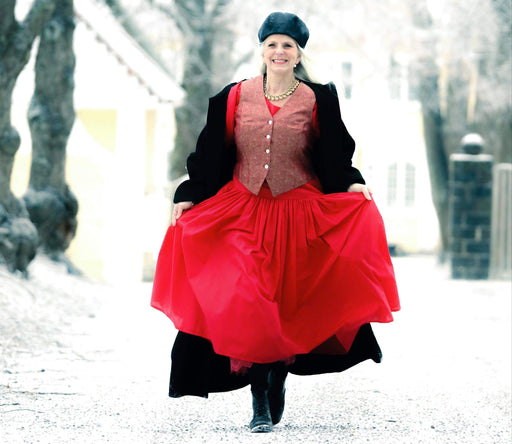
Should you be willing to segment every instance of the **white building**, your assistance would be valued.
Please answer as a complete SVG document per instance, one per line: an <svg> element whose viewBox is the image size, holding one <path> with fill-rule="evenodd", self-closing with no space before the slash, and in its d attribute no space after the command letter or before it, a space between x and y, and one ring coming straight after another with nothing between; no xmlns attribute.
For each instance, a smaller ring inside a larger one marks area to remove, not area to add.
<svg viewBox="0 0 512 444"><path fill-rule="evenodd" d="M406 54L398 55L396 60L389 61L383 53L383 67L389 62L387 69L378 70L361 54L335 52L322 55L319 64L335 78L340 97L342 118L356 142L354 162L374 191L374 198L384 219L389 244L407 253L430 252L436 249L439 239L438 221L432 201L420 102L415 97L415 93L408 80L408 66Z"/></svg>
<svg viewBox="0 0 512 444"><path fill-rule="evenodd" d="M172 150L175 131L174 106L184 97L184 93L164 71L147 56L109 13L108 9L88 0L75 1L76 22L75 39L76 66L74 99L77 116L68 144L67 156L67 182L79 201L78 232L68 251L69 258L89 276L112 282L140 281L144 277L150 278L158 250L169 220L170 200L167 175L168 165L168 152ZM29 177L31 144L26 112L33 92L34 76L32 60L20 76L13 96L13 124L20 132L22 144L17 154L13 173L12 190L20 197L25 192Z"/></svg>

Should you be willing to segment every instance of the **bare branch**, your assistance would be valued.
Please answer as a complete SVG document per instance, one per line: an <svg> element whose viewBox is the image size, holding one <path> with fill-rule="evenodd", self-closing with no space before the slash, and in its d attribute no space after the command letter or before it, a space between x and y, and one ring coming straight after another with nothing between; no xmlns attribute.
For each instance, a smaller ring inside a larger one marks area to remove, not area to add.
<svg viewBox="0 0 512 444"><path fill-rule="evenodd" d="M118 0L103 0L117 20L125 30L149 55L165 72L169 73L167 66L158 53L154 46L148 38L146 38L145 34ZM148 3L152 5L152 2Z"/></svg>
<svg viewBox="0 0 512 444"><path fill-rule="evenodd" d="M57 0L35 0L29 12L24 20L8 40L6 47L2 55L2 59L7 60L8 77L15 80L25 65L28 61L28 56L34 40L40 33L45 23L52 14Z"/></svg>
<svg viewBox="0 0 512 444"><path fill-rule="evenodd" d="M29 51L36 36L38 36L46 22L54 11L57 0L35 0L29 12L21 25L22 32L19 39L25 43L25 47L20 47L20 51Z"/></svg>
<svg viewBox="0 0 512 444"><path fill-rule="evenodd" d="M174 22L180 31L185 35L189 35L193 32L191 27L187 21L186 18L185 10L181 9L180 11L181 6L176 3L166 6L159 4L155 4L152 0L148 0L148 3L154 7L158 11Z"/></svg>

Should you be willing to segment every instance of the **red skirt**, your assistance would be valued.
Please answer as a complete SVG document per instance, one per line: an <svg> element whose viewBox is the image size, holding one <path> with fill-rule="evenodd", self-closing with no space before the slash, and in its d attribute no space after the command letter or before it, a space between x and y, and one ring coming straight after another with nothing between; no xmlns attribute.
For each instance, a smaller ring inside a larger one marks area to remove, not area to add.
<svg viewBox="0 0 512 444"><path fill-rule="evenodd" d="M367 201L361 193L323 194L316 180L274 198L267 187L263 187L258 196L252 194L235 177L213 197L202 202L183 214L175 227L169 227L159 254L153 288L151 305L165 313L179 330L209 340L217 354L248 362L268 363L311 352L328 353L347 353L361 325L372 322L392 322L392 312L400 309L393 267L390 259L383 222L374 201Z"/></svg>

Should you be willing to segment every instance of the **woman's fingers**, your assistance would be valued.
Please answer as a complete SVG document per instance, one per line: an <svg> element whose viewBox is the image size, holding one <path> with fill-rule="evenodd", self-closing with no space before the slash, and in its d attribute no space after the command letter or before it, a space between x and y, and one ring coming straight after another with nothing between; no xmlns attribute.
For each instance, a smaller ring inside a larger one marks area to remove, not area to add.
<svg viewBox="0 0 512 444"><path fill-rule="evenodd" d="M181 216L183 212L189 209L193 206L193 202L180 202L176 204L175 205L172 214L171 223L172 227L176 225L177 221Z"/></svg>
<svg viewBox="0 0 512 444"><path fill-rule="evenodd" d="M353 183L348 189L349 192L361 192L367 200L372 200L371 194L372 192L371 188L365 185L357 183Z"/></svg>
<svg viewBox="0 0 512 444"><path fill-rule="evenodd" d="M177 206L175 206L173 210L171 222L172 227L173 226L175 226L177 221L181 215L182 214L182 210Z"/></svg>
<svg viewBox="0 0 512 444"><path fill-rule="evenodd" d="M364 187L362 190L363 195L364 195L367 200L371 200L372 199L371 194L371 189L369 187L365 186Z"/></svg>

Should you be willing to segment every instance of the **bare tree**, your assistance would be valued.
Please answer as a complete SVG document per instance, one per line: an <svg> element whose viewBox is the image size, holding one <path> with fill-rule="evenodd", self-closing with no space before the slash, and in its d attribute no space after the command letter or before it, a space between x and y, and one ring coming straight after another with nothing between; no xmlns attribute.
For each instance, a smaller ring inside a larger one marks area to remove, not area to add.
<svg viewBox="0 0 512 444"><path fill-rule="evenodd" d="M432 199L438 217L441 239L441 255L443 254L444 248L448 246L448 233L447 229L448 223L448 156L445 145L444 130L444 121L441 111L439 85L440 71L437 62L437 43L436 35L430 30L433 26L432 19L429 11L426 2L415 2L411 7L411 16L412 26L420 31L416 36L417 40L413 42L413 47L419 55L412 63L411 74L416 77L416 85L418 97L422 105L422 112L427 159L429 170Z"/></svg>
<svg viewBox="0 0 512 444"><path fill-rule="evenodd" d="M199 133L204 125L208 98L234 74L234 62L231 51L235 40L229 37L231 31L227 25L226 14L231 0L176 0L171 2L151 2L171 20L175 22L183 36L185 58L181 85L187 94L187 101L176 110L177 132L174 149L171 153L170 162L171 166L170 177L178 177L185 174L185 160L188 154L194 149ZM218 43L222 37L223 44ZM215 63L222 59L221 64Z"/></svg>
<svg viewBox="0 0 512 444"><path fill-rule="evenodd" d="M512 2L508 0L491 0L490 14L494 18L490 25L494 38L491 45L480 49L477 54L476 62L478 66L479 81L477 87L478 95L476 109L476 117L473 127L475 131L481 133L486 140L489 149L495 157L496 162L503 162L512 163ZM484 27L483 32L489 32Z"/></svg>
<svg viewBox="0 0 512 444"><path fill-rule="evenodd" d="M438 216L442 247L441 258L448 243L448 167L450 155L460 149L460 139L469 132L479 132L487 142L487 151L495 156L496 162L511 161L510 141L512 137L511 84L511 0L445 0L439 15L433 15L427 0L404 2L362 0L358 2L342 2L340 8L335 8L334 0L320 0L330 13L321 19L336 33L335 39L341 39L351 52L364 56L375 71L382 74L389 71L389 82L393 81L389 61L398 51L406 55L409 64L408 75L409 89L421 104L426 150L431 186L432 199ZM363 26L347 33L344 28L350 29L347 18L361 25L361 17ZM359 22L353 17L360 17Z"/></svg>
<svg viewBox="0 0 512 444"><path fill-rule="evenodd" d="M237 66L247 58L247 53L237 59L233 50L235 40L233 36L235 19L231 0L140 0L135 3L129 3L122 0L103 0L126 30L167 72L171 74L171 64L182 63L182 71L179 76L181 85L186 93L186 101L176 110L177 132L174 149L171 153L169 177L175 178L185 174L185 160L189 153L194 150L197 138L205 122L208 98L232 78ZM179 31L181 48L179 60L165 60L156 48L155 36L141 27L134 12L137 7L143 10L150 10L159 18L173 24Z"/></svg>
<svg viewBox="0 0 512 444"><path fill-rule="evenodd" d="M38 229L41 249L55 260L60 260L67 263L69 271L77 271L65 257L64 252L76 234L78 202L66 183L66 146L75 118L73 100L75 57L73 47L73 36L75 26L73 12L73 0L57 0L55 10L42 29L35 66L35 89L28 112L28 117L32 138L32 160L29 187L25 195L24 200L32 221Z"/></svg>
<svg viewBox="0 0 512 444"><path fill-rule="evenodd" d="M20 144L20 138L18 133L11 123L11 112L12 94L16 80L29 59L30 52L34 39L38 36L46 21L52 14L55 6L56 0L35 0L25 19L21 22L17 21L14 14L16 0L3 0L0 4L0 262L4 262L13 271L18 270L25 272L28 264L35 255L38 239L37 232L30 220L23 201L15 197L10 190L10 183L14 159Z"/></svg>
<svg viewBox="0 0 512 444"><path fill-rule="evenodd" d="M156 9L153 5L153 0L140 0L128 2L121 0L95 0L102 1L107 5L114 16L125 30L155 62L157 62L162 69L169 71L166 62L157 49L157 45L144 27L140 25L137 19L138 12L137 9L133 10L128 8L129 5L146 9Z"/></svg>
<svg viewBox="0 0 512 444"><path fill-rule="evenodd" d="M511 23L509 0L467 1L453 0L446 2L442 22L433 20L424 1L409 2L413 24L416 28L414 43L417 50L413 66L422 108L426 144L433 199L439 221L443 247L448 248L448 163L450 154L458 151L461 138L468 132L478 131L487 142L487 151L494 155L496 161L511 161L510 142L511 138L512 114L510 91L511 79L510 27Z"/></svg>

